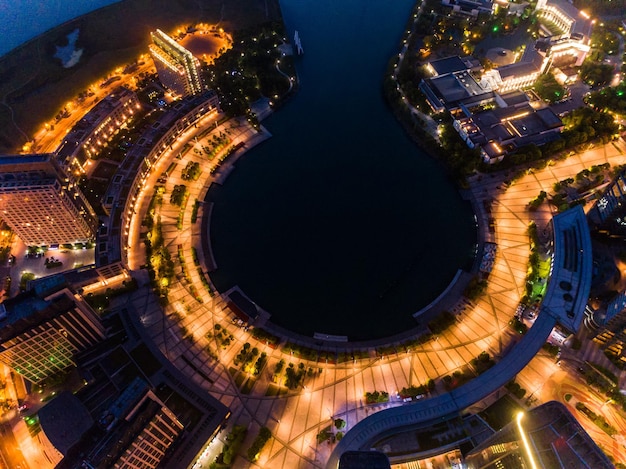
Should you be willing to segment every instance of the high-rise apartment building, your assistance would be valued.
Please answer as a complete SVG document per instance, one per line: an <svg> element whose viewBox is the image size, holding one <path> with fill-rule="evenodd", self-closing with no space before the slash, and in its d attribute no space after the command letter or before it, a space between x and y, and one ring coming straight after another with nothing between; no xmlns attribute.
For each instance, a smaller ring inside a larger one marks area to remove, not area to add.
<svg viewBox="0 0 626 469"><path fill-rule="evenodd" d="M157 29L156 31L151 33L153 43L149 46L161 83L177 95L181 96L195 95L205 90L200 75L200 62L191 53L162 31Z"/></svg>
<svg viewBox="0 0 626 469"><path fill-rule="evenodd" d="M0 305L0 361L33 383L37 383L52 375L63 371L75 365L74 357L77 353L88 349L104 339L105 330L96 314L81 300L77 300L69 290L65 289L59 292L44 298L39 297L33 290L6 301Z"/></svg>
<svg viewBox="0 0 626 469"><path fill-rule="evenodd" d="M82 242L93 240L97 221L95 213L73 180L69 177L51 154L27 155L0 156L0 216L20 238L28 246Z"/></svg>
<svg viewBox="0 0 626 469"><path fill-rule="evenodd" d="M176 450L176 442L180 442L184 427L175 414L149 387L143 379L136 377L116 399L108 404L98 419L88 412L96 408L81 401L81 396L75 397L66 392L61 394L39 412L39 419L43 434L40 440L44 442L49 459L60 462L56 468L77 467L120 469L137 469L180 468L190 466L174 458L172 453ZM78 422L76 415L82 417ZM102 402L96 407L101 409Z"/></svg>

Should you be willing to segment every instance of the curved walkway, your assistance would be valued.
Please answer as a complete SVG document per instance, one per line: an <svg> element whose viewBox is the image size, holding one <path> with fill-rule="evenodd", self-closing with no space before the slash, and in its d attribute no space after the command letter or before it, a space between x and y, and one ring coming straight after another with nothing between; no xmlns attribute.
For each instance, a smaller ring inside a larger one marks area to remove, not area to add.
<svg viewBox="0 0 626 469"><path fill-rule="evenodd" d="M163 234L176 265L176 272L182 278L181 269L185 268L192 278L189 286L176 281L170 291L170 305L163 310L155 299L139 295L131 300L151 337L176 367L231 409L231 422L249 423L252 434L261 426L268 426L273 436L262 453L258 464L267 467L324 468L332 450L330 445L316 443L316 434L330 424L332 417L345 419L349 430L368 416L386 407L403 407L397 413L404 413L409 407L393 397L390 403L371 406L363 402L365 392L386 391L392 396L403 387L422 384L429 379L436 379L465 366L483 350L496 357L502 355L513 335L507 324L515 312L524 289L529 252L527 229L530 220L526 205L542 190L550 191L553 184L592 165L607 162L624 164L624 151L610 144L561 162L535 173L529 173L506 190L502 189L505 175L475 177L470 188L477 203L489 206L495 222L495 237L498 247L486 294L475 304L459 303L459 321L438 338L406 352L400 352L381 358L371 354L368 358L340 364L313 362L293 356L255 340L250 334L233 323L224 303L205 289L192 259L191 248L196 246L202 265L204 261L200 246L200 223L192 224L185 213L182 230L175 228L179 210L164 202L162 213ZM250 378L244 371L230 372L236 357L246 342L267 354L267 364L244 394L235 376ZM313 371L305 380L305 389L290 391L273 383L274 371L281 360ZM548 208L532 214L540 229L553 217ZM217 324L233 338L227 346L214 337ZM132 256L142 258L143 249L138 236L131 246ZM458 398L454 395L431 398L424 403L446 405L447 399ZM135 217L141 220L151 197L145 195ZM190 152L180 156L179 170L196 155ZM201 197L206 188L196 187L191 197ZM223 128L232 133L240 131L226 123ZM175 171L174 180L165 185L169 191L179 176ZM157 165L164 169L170 163L165 159ZM186 257L178 260L178 244ZM433 394L437 396L444 391L440 384ZM181 149L190 136L176 143ZM190 295L193 284L198 300ZM450 404L452 409L460 406L458 402ZM209 168L203 162L206 174Z"/></svg>
<svg viewBox="0 0 626 469"><path fill-rule="evenodd" d="M355 450L368 450L382 434L410 425L424 424L456 415L461 411L486 397L507 383L526 366L542 347L556 323L556 318L544 313L537 320L525 337L514 349L514 353L507 354L498 364L464 385L446 394L429 399L424 399L405 407L397 407L379 412L357 423L338 443L327 462L326 469L337 469L341 454L346 451Z"/></svg>
<svg viewBox="0 0 626 469"><path fill-rule="evenodd" d="M374 439L405 426L426 424L436 419L443 419L457 415L463 410L485 398L513 379L535 356L546 341L557 322L576 332L580 324L586 306L591 284L592 255L588 227L584 211L580 205L553 217L555 250L553 261L554 268L546 297L537 320L523 339L493 367L461 387L441 396L428 400L419 401L406 409L395 408L379 412L361 421L347 433L334 450L327 464L327 469L335 469L343 452L351 450L367 450L375 443ZM577 300L564 301L562 297L561 286L566 280L569 286L568 295Z"/></svg>

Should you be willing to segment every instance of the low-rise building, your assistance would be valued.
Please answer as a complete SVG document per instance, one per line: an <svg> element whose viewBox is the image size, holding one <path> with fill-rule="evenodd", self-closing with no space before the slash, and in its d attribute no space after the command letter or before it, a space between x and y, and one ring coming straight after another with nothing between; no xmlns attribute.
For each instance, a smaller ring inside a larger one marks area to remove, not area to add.
<svg viewBox="0 0 626 469"><path fill-rule="evenodd" d="M151 33L152 44L149 47L161 83L177 96L182 97L199 94L203 92L205 88L201 75L201 65L199 60L189 51L176 42L175 40L159 29Z"/></svg>
<svg viewBox="0 0 626 469"><path fill-rule="evenodd" d="M479 67L474 59L470 57L461 58L457 57L449 57L430 62L426 67L432 76L421 81L419 88L425 95L430 106L436 112L441 112L445 110L452 111L458 109L463 106L470 107L483 104L494 98L494 94L489 84L481 84L475 79L474 74Z"/></svg>
<svg viewBox="0 0 626 469"><path fill-rule="evenodd" d="M466 109L461 116L454 119L453 125L461 137L470 148L480 148L483 160L488 163L500 162L506 155L513 152L519 148L529 144L542 145L557 138L563 127L561 120L550 108L546 107L537 109L531 105L527 96L521 92L515 92L504 95L498 95L494 102L495 108L473 112Z"/></svg>
<svg viewBox="0 0 626 469"><path fill-rule="evenodd" d="M88 171L89 160L97 157L113 137L134 115L141 107L136 94L132 91L124 87L119 87L94 106L71 130L66 136L55 152L59 161L66 167L83 174Z"/></svg>
<svg viewBox="0 0 626 469"><path fill-rule="evenodd" d="M493 435L466 455L463 467L470 469L491 469L513 467L529 467L545 469L570 468L608 469L614 466L565 406L557 401L550 401L525 413L519 413L515 420Z"/></svg>
<svg viewBox="0 0 626 469"><path fill-rule="evenodd" d="M495 10L497 2L490 0L442 0L442 5L451 7L451 13L470 16L476 18L481 13L485 13L491 15Z"/></svg>
<svg viewBox="0 0 626 469"><path fill-rule="evenodd" d="M577 9L574 5L565 0L539 0L535 8L539 15L539 20L544 19L550 24L552 28L558 28L562 34L568 37L589 39L591 35L591 31L593 27L593 22L588 13Z"/></svg>
<svg viewBox="0 0 626 469"><path fill-rule="evenodd" d="M88 465L82 467L133 468L155 469L163 462L171 447L185 428L173 412L149 389L148 384L137 377L105 411L103 415L96 424L85 406L80 399L65 391L38 412L47 456L64 465L76 460L76 447L87 450L80 459Z"/></svg>
<svg viewBox="0 0 626 469"><path fill-rule="evenodd" d="M539 76L545 72L549 63L549 59L535 48L533 44L529 44L526 48L520 60L516 62L486 71L482 76L480 82L482 87L488 87L500 93L505 93L517 90L526 89L532 87Z"/></svg>

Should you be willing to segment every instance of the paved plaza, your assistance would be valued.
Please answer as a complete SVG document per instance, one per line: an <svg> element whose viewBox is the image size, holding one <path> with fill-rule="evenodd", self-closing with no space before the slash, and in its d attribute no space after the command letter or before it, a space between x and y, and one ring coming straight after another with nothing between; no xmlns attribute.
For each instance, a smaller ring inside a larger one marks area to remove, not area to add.
<svg viewBox="0 0 626 469"><path fill-rule="evenodd" d="M528 225L531 220L525 206L542 191L550 191L553 184L595 164L609 163L618 165L626 163L626 149L621 141L592 149L536 171L531 171L508 186L510 175L505 174L476 176L471 182L471 190L478 204L490 203L495 225L496 255L486 294L471 308L459 299L457 310L462 311L456 324L435 339L412 350L379 358L373 349L368 358L340 364L307 361L290 355L256 340L245 330L233 322L233 316L219 296L211 296L203 284L192 258L192 246L196 248L200 264L205 272L207 263L201 248L201 222L191 223L190 214L192 203L188 204L181 230L176 225L180 209L164 202L160 212L165 242L176 265L176 273L182 278L178 250L182 249L186 271L191 276L191 283L176 281L169 291L170 304L163 310L149 287L146 275L141 289L116 306L126 309L175 366L232 410L231 422L250 424L250 442L261 426L267 426L274 436L260 455L259 466L264 467L323 468L334 446L327 443L318 444L315 436L335 418L346 419L348 431L360 420L384 408L410 405L395 396L402 387L424 384L430 378L438 381L434 396L445 392L439 378L463 367L484 350L497 358L510 349L509 345L515 336L508 325L524 292L529 253ZM246 342L268 355L267 365L245 393L239 380L244 372L233 371L233 361ZM204 170L196 183L185 181L191 194L189 201L202 200L212 179L209 175L209 164L191 149L180 156L178 168L166 183L166 201L173 185L182 183L179 170L189 161L198 160ZM298 392L282 387L280 395L275 395L272 379L273 371L280 360L313 370ZM142 192L134 219L129 264L136 272L145 262L144 248L140 240L139 221L143 217L152 194L150 190ZM216 130L228 129L233 138L248 142L246 148L268 136L256 132L245 123L229 121ZM524 380L531 384L545 378L544 370L533 360L522 373ZM375 391L388 391L391 400L385 404L366 405L363 394ZM194 135L187 135L157 165L166 169L186 141L193 142ZM217 323L234 338L227 347L221 347L213 336ZM546 210L531 213L540 231L554 214ZM219 169L216 177L220 178L229 167ZM550 396L535 395L542 400Z"/></svg>

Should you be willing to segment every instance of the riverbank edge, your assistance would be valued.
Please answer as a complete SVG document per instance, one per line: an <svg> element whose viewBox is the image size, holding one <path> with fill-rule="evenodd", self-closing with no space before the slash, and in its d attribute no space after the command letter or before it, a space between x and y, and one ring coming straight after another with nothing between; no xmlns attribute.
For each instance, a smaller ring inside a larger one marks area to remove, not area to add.
<svg viewBox="0 0 626 469"><path fill-rule="evenodd" d="M392 346L402 344L409 340L416 340L430 333L427 324L445 311L455 310L457 305L462 304L464 297L464 291L474 276L478 274L484 246L486 241L485 229L487 222L473 196L472 192L462 187L455 180L455 185L462 199L470 203L477 220L476 233L476 251L473 258L471 268L460 268L442 292L431 302L412 315L416 322L415 327L380 338L350 340L349 335L345 341L332 338L325 340L321 337L327 334L323 331L317 331L311 336L290 330L272 321L270 312L264 310L257 305L259 316L251 322L256 327L262 328L288 342L316 350L342 352L354 350L372 350L378 347ZM384 95L386 102L395 118L412 141L429 156L433 158L446 169L446 174L450 174L435 148L441 150L440 144L426 131L423 136L415 134L401 117L402 106L394 106ZM296 69L296 78L293 89L286 93L285 99L281 98L281 105L293 97L298 90L299 81ZM231 162L232 166L226 175L218 182L221 186L234 169L235 162L247 154L248 149ZM203 237L209 238L201 244L212 253L210 233L203 233ZM262 120L281 107L280 104L261 117ZM221 296L240 288L236 285L224 292L218 292ZM410 16L414 13L420 2L411 9ZM388 69L385 76L392 76ZM213 270L217 270L217 265L213 264ZM210 219L205 223L210 227ZM393 68L393 61L388 64Z"/></svg>

